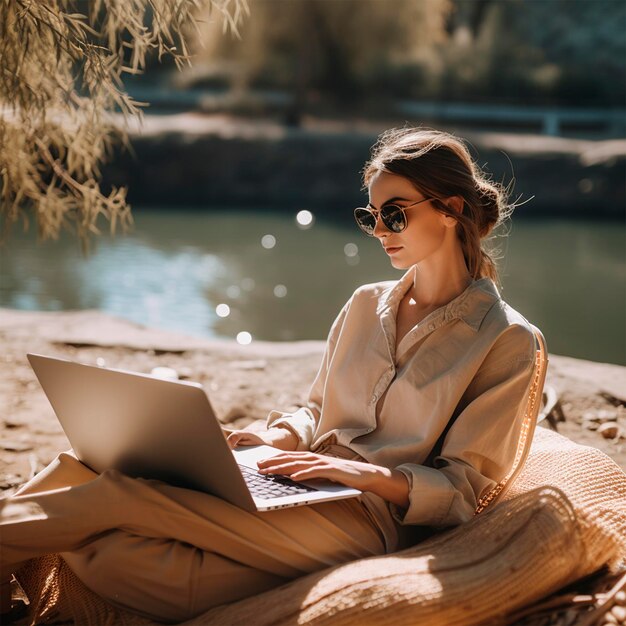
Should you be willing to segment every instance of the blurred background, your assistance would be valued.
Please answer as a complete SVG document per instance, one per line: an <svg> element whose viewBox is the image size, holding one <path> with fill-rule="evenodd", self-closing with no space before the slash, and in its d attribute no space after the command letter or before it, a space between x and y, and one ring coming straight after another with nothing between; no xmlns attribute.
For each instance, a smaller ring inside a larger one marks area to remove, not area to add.
<svg viewBox="0 0 626 626"><path fill-rule="evenodd" d="M465 139L477 161L495 180L514 186L511 198L521 204L488 244L498 255L503 298L543 331L551 353L626 365L626 2L618 0L248 0L250 12L240 29L240 39L222 32L222 22L208 12L188 35L194 65L182 70L151 55L145 74L125 78L124 87L135 99L149 103L143 123L131 127L132 152L119 147L102 171L102 187L126 185L135 223L130 234L95 237L86 257L74 235L38 244L34 232L16 231L0 250L0 307L35 310L98 309L159 328L240 341L324 339L337 312L359 284L400 278L377 242L362 235L352 220L353 208L368 202L359 174L379 133L393 126L424 125L450 131Z"/></svg>

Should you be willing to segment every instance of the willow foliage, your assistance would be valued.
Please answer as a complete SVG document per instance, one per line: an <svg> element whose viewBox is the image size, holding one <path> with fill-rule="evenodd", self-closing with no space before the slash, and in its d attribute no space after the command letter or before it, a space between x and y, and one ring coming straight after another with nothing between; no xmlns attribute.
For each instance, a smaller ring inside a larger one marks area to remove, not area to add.
<svg viewBox="0 0 626 626"><path fill-rule="evenodd" d="M138 74L144 70L148 53L158 51L158 59L170 55L179 69L192 63L185 39L192 25L197 30L197 15L217 10L223 20L223 33L229 29L238 37L238 25L249 11L245 0L92 0L81 2L74 0L0 0L0 230L2 240L6 239L12 225L21 220L27 228L30 214L35 218L39 239L57 238L63 228L75 231L85 247L91 234L99 234L98 220L104 217L113 234L118 226L125 230L133 221L126 197L126 189L114 187L105 193L99 188L100 166L112 156L113 146L118 140L130 149L127 128L129 118L143 118L144 103L135 101L125 93L121 77L123 73ZM116 121L116 112L122 112L125 123L121 125Z"/></svg>

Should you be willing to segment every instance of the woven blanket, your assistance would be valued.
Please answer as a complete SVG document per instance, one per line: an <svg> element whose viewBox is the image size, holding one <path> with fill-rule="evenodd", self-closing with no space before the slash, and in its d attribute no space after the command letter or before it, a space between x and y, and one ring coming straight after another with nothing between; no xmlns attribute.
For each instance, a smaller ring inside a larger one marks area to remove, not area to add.
<svg viewBox="0 0 626 626"><path fill-rule="evenodd" d="M608 456L595 448L579 445L550 430L537 427L526 463L504 498L463 525L445 531L413 547L394 554L364 559L311 574L259 595L213 609L183 624L187 625L286 625L291 624L344 626L369 624L403 626L407 624L442 626L485 624L527 606L604 566L612 573L626 572L626 475ZM84 586L57 554L29 561L16 575L31 602L28 617L20 624L62 623L100 626L111 625L144 626L155 623L113 607Z"/></svg>

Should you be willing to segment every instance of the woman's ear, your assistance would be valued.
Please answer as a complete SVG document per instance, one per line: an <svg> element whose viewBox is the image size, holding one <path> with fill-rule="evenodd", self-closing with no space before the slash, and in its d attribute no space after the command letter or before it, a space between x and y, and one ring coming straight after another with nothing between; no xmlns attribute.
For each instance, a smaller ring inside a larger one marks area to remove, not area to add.
<svg viewBox="0 0 626 626"><path fill-rule="evenodd" d="M452 196L445 199L444 202L448 208L452 210L455 213L461 214L463 210L464 203L464 199L460 196ZM457 224L457 220L453 216L442 214L442 217L446 226L451 227L455 226Z"/></svg>
<svg viewBox="0 0 626 626"><path fill-rule="evenodd" d="M451 196L445 200L445 204L459 214L463 212L464 200L461 196Z"/></svg>

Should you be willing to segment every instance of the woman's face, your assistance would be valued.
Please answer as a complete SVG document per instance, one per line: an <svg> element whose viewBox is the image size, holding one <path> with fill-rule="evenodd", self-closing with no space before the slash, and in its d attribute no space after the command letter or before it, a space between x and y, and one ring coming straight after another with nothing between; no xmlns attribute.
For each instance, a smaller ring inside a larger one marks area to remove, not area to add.
<svg viewBox="0 0 626 626"><path fill-rule="evenodd" d="M380 242L389 256L393 267L400 269L407 269L413 265L421 262L441 249L447 236L455 235L452 227L456 224L454 219L441 213L434 208L430 200L409 208L405 211L407 227L399 234L388 229L379 217L373 234ZM401 176L384 172L377 172L371 180L369 186L369 208L376 211L388 204L394 204L401 207L406 207L427 197L416 189L409 180Z"/></svg>

